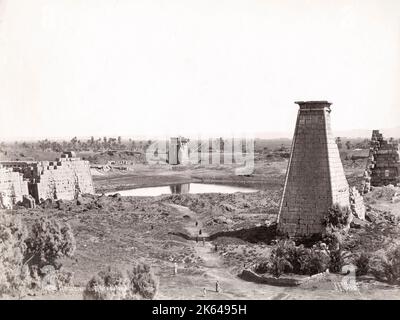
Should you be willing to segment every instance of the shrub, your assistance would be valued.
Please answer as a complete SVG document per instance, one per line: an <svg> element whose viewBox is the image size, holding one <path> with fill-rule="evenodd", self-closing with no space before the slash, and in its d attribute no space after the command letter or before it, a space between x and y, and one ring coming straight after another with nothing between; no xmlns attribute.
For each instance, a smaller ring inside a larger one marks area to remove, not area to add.
<svg viewBox="0 0 400 320"><path fill-rule="evenodd" d="M397 246L396 248L388 252L386 256L386 261L385 259L384 265L386 276L388 280L388 282L392 283L396 283L399 284L400 282L400 246Z"/></svg>
<svg viewBox="0 0 400 320"><path fill-rule="evenodd" d="M350 254L342 249L340 246L339 248L330 251L330 255L329 270L334 273L338 273L342 271L342 268L346 265L349 258L350 258Z"/></svg>
<svg viewBox="0 0 400 320"><path fill-rule="evenodd" d="M259 274L263 274L269 272L270 270L270 261L267 259L266 259L261 262L255 265L254 270L255 272Z"/></svg>
<svg viewBox="0 0 400 320"><path fill-rule="evenodd" d="M46 265L40 269L34 264L31 268L31 289L37 289L49 291L58 291L64 288L68 285L72 285L73 273L60 269L56 270L53 265Z"/></svg>
<svg viewBox="0 0 400 320"><path fill-rule="evenodd" d="M301 260L300 264L301 266L301 274L313 275L319 273L326 271L328 267L330 262L330 258L328 254L325 250L317 248L312 248L310 249L305 249L303 253L300 258Z"/></svg>
<svg viewBox="0 0 400 320"><path fill-rule="evenodd" d="M339 250L343 243L341 231L329 228L328 228L325 233L323 238L323 242L327 244L330 251L331 250Z"/></svg>
<svg viewBox="0 0 400 320"><path fill-rule="evenodd" d="M294 242L291 242L287 245L286 250L286 256L291 266L291 271L294 273L302 273L302 269L304 261L304 254L306 253L307 249L305 249L303 245L297 246L296 246Z"/></svg>
<svg viewBox="0 0 400 320"><path fill-rule="evenodd" d="M357 268L356 273L357 277L358 276L366 275L370 270L370 263L371 257L369 254L362 252L364 253L362 253L356 257L354 263Z"/></svg>
<svg viewBox="0 0 400 320"><path fill-rule="evenodd" d="M323 272L327 269L330 261L329 256L329 250L326 244L322 242L319 242L311 248L302 248L302 245L298 248L302 250L298 253L298 257L300 268L300 274L304 274L311 275Z"/></svg>
<svg viewBox="0 0 400 320"><path fill-rule="evenodd" d="M144 299L153 299L157 293L158 287L158 281L152 271L150 266L146 264L140 263L135 265L129 273L128 271L128 275L130 283L131 294L138 296Z"/></svg>
<svg viewBox="0 0 400 320"><path fill-rule="evenodd" d="M0 296L7 294L13 295L20 292L26 284L29 278L28 268L23 264L24 254L26 249L25 240L27 235L27 231L20 218L4 213L0 213Z"/></svg>
<svg viewBox="0 0 400 320"><path fill-rule="evenodd" d="M27 290L48 288L51 284L56 291L72 281L72 273L60 270L61 264L58 264L58 269L55 271L56 259L63 256L70 257L73 253L75 248L75 244L72 232L68 225L61 226L59 223L45 219L35 222L32 229L32 236L28 238L28 233L26 228L19 217L12 216L7 214L0 213L0 296L4 294L17 295L21 295Z"/></svg>
<svg viewBox="0 0 400 320"><path fill-rule="evenodd" d="M129 282L119 269L109 267L106 271L101 271L89 281L83 293L83 300L124 300L128 294Z"/></svg>
<svg viewBox="0 0 400 320"><path fill-rule="evenodd" d="M279 241L276 246L272 251L270 256L268 262L264 262L257 266L255 270L257 271L269 272L276 277L280 277L281 275L286 273L305 274L312 275L318 273L323 272L328 268L330 260L329 253L325 244L320 244L311 248L306 248L302 245L296 246L294 241Z"/></svg>
<svg viewBox="0 0 400 320"><path fill-rule="evenodd" d="M338 204L333 204L329 209L324 221L327 228L341 229L349 226L349 225L351 221L352 214L351 209L347 206L341 206Z"/></svg>
<svg viewBox="0 0 400 320"><path fill-rule="evenodd" d="M100 272L89 281L83 293L84 300L125 300L148 299L153 299L157 292L158 286L158 282L151 269L147 264L140 263L134 266L131 271L124 275L120 270L110 267L105 271Z"/></svg>
<svg viewBox="0 0 400 320"><path fill-rule="evenodd" d="M288 273L292 271L292 266L288 260L285 257L273 256L270 261L269 270L273 276L278 277L285 273Z"/></svg>
<svg viewBox="0 0 400 320"><path fill-rule="evenodd" d="M267 266L268 272L269 272L276 277L280 277L283 273L289 273L293 271L293 266L290 261L289 252L294 250L295 246L294 241L284 240L278 242L275 247L272 251L269 258L269 262Z"/></svg>
<svg viewBox="0 0 400 320"><path fill-rule="evenodd" d="M26 262L32 265L37 265L40 269L47 265L51 265L58 269L61 267L57 260L62 257L72 257L76 248L75 238L71 229L67 223L63 224L57 221L46 218L41 218L40 220L36 221L32 227L32 231L30 236L26 241L27 247L26 258Z"/></svg>
<svg viewBox="0 0 400 320"><path fill-rule="evenodd" d="M385 281L391 284L400 284L400 245L391 249L382 256L377 256L372 259L370 268L372 273L377 279L381 281Z"/></svg>

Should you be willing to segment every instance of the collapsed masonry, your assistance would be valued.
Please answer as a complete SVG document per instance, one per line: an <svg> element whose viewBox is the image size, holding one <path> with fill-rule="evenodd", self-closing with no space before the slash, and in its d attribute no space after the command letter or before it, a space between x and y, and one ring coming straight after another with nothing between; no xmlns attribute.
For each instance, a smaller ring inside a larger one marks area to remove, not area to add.
<svg viewBox="0 0 400 320"><path fill-rule="evenodd" d="M278 231L290 237L299 237L320 234L324 231L324 220L330 207L335 204L352 208L354 214L363 220L365 216L365 209L362 198L356 190L350 189L345 176L339 153L331 128L330 121L331 103L324 101L310 101L306 102L295 102L300 106L293 140L292 147L278 219Z"/></svg>
<svg viewBox="0 0 400 320"><path fill-rule="evenodd" d="M170 165L187 164L189 161L189 150L188 145L189 139L188 139L181 137L171 137L170 140L168 155L168 162Z"/></svg>
<svg viewBox="0 0 400 320"><path fill-rule="evenodd" d="M370 151L365 172L364 173L364 183L363 192L366 193L371 191L372 186L385 186L391 184L396 186L396 185L400 184L400 151L398 143L390 142L384 140L383 135L377 130L373 130L370 146Z"/></svg>
<svg viewBox="0 0 400 320"><path fill-rule="evenodd" d="M74 152L65 152L55 161L21 162L2 162L3 167L15 177L19 177L21 179L14 178L10 184L13 185L5 189L10 191L4 193L4 198L11 200L5 200L14 205L23 200L21 197L25 196L27 197L31 196L37 204L47 199L56 199L71 200L76 198L80 194L94 194L94 189L90 169L89 162L76 157ZM1 181L5 180L10 173L5 173L1 172ZM13 195L12 189L23 190L16 196Z"/></svg>

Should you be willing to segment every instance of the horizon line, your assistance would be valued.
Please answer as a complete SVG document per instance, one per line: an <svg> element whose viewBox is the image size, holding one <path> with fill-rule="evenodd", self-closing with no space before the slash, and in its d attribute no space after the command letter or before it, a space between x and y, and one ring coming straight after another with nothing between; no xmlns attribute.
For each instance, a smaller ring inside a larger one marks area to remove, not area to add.
<svg viewBox="0 0 400 320"><path fill-rule="evenodd" d="M95 140L102 139L105 137L110 138L114 138L121 137L122 140L126 140L130 139L139 141L144 140L158 140L180 136L193 139L202 138L202 139L225 138L225 139L232 138L242 138L251 137L255 139L271 140L288 139L293 139L293 134L287 132L269 131L265 132L258 132L250 134L246 133L238 134L219 134L198 134L197 136L193 134L158 134L154 135L150 134L146 135L142 134L132 134L128 135L114 134L90 135L84 135L76 136L78 135L62 136L47 136L25 137L14 137L0 138L0 142L32 142L46 139L51 141L70 140L75 137L79 140L84 139L89 139L93 136ZM338 130L334 131L334 136L339 137L356 139L357 138L370 138L370 134L366 134L367 131L372 133L373 129L350 129L348 130ZM400 127L380 129L376 129L382 132L393 130L399 130L397 134L398 136L392 138L400 138Z"/></svg>

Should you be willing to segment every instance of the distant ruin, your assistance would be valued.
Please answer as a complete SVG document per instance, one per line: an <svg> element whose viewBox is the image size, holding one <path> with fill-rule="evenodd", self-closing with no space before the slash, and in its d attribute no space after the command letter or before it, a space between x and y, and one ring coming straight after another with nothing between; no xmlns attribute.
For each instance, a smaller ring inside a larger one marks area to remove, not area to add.
<svg viewBox="0 0 400 320"><path fill-rule="evenodd" d="M170 140L168 155L168 162L170 165L187 164L189 161L189 150L188 145L189 139L188 139L181 137L171 137Z"/></svg>
<svg viewBox="0 0 400 320"><path fill-rule="evenodd" d="M360 218L364 219L365 211L361 197L358 192L352 190L350 199L350 189L345 176L339 153L331 128L330 119L331 103L324 101L309 101L305 102L296 102L299 108L291 152L278 219L278 232L293 237L299 237L322 233L324 229L324 219L333 203L349 207L359 211L354 213Z"/></svg>
<svg viewBox="0 0 400 320"><path fill-rule="evenodd" d="M370 151L365 172L364 173L364 194L370 191L372 186L385 186L390 184L395 185L400 184L400 153L399 144L385 140L379 130L373 130L370 145Z"/></svg>
<svg viewBox="0 0 400 320"><path fill-rule="evenodd" d="M2 167L0 173L0 189L3 193L3 203L5 202L12 206L19 202L23 202L23 196L28 197L32 197L37 204L47 199L56 199L71 200L76 198L80 194L94 194L94 188L90 169L89 162L76 157L75 152L65 152L55 161L23 162L19 161L1 162Z"/></svg>

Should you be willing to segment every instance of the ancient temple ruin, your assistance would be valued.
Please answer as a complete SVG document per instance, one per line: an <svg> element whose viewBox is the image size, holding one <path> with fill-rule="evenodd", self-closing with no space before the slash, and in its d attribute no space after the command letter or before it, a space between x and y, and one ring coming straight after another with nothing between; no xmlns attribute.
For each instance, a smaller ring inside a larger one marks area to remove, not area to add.
<svg viewBox="0 0 400 320"><path fill-rule="evenodd" d="M14 161L1 163L6 172L0 171L0 177L1 181L12 175L15 181L22 185L21 197L17 197L13 204L23 200L22 195L29 196L35 199L36 204L48 199L58 199L71 200L75 198L80 194L94 194L94 188L90 169L89 162L76 157L75 152L65 152L55 161L46 161L28 162ZM8 192L4 197L12 197L12 193Z"/></svg>
<svg viewBox="0 0 400 320"><path fill-rule="evenodd" d="M185 164L189 163L189 150L188 145L189 139L188 139L181 137L171 137L170 140L168 155L168 163L172 165Z"/></svg>
<svg viewBox="0 0 400 320"><path fill-rule="evenodd" d="M28 195L28 187L27 183L23 178L23 174L18 172L13 171L13 169L4 167L0 164L0 209L12 209L13 206L19 202L23 202L24 196Z"/></svg>
<svg viewBox="0 0 400 320"><path fill-rule="evenodd" d="M291 237L304 236L323 233L324 227L324 219L333 203L357 209L360 205L360 195L356 192L352 192L352 203L350 203L350 189L345 176L339 153L331 128L330 118L331 108L331 103L324 101L309 101L305 102L296 102L299 108L291 152L278 219L278 231ZM357 214L361 219L365 213L363 205Z"/></svg>
<svg viewBox="0 0 400 320"><path fill-rule="evenodd" d="M385 140L382 134L377 130L373 130L370 145L370 151L365 172L364 173L364 194L370 191L372 186L385 186L390 184L395 185L400 184L400 153L399 144L394 142Z"/></svg>

